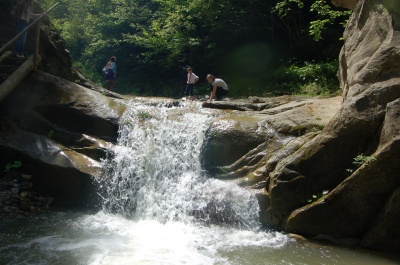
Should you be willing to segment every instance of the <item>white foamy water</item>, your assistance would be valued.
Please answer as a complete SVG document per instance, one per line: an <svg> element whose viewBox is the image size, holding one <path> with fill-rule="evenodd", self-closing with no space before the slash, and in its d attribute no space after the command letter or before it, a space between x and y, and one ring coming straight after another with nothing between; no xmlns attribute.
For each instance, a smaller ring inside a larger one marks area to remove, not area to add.
<svg viewBox="0 0 400 265"><path fill-rule="evenodd" d="M200 159L202 145L207 128L218 112L202 109L197 103L189 103L185 106L170 107L154 104L133 104L125 114L120 130L120 136L112 154L103 162L107 172L103 184L104 210L94 214L80 213L49 213L37 218L0 222L0 264L34 264L147 265L232 265L255 264L275 265L282 264L353 264L357 265L382 264L400 264L398 259L378 256L368 253L314 244L304 241L297 241L282 233L260 230L258 219L258 205L253 193L228 182L208 178L201 168Z"/></svg>
<svg viewBox="0 0 400 265"><path fill-rule="evenodd" d="M130 218L136 219L153 220L161 222L178 221L190 224L200 221L210 223L234 224L240 227L257 228L258 204L253 194L238 187L234 184L208 178L201 168L200 156L203 140L206 132L215 113L202 109L197 103L189 103L185 106L177 107L134 105L125 113L120 132L118 144L106 165L109 173L105 184L105 210L117 213Z"/></svg>
<svg viewBox="0 0 400 265"><path fill-rule="evenodd" d="M60 214L24 226L23 233L27 238L25 243L11 243L6 246L1 246L0 251L2 259L10 262L5 264L132 264L200 264L234 264L226 257L218 253L225 251L230 251L249 246L263 246L269 248L281 248L288 242L288 238L282 234L258 232L214 225L203 226L174 221L163 223L153 220L144 220L134 221L121 216L107 213L101 212L93 215L85 215L78 217L76 215ZM12 235L21 234L21 230L14 234L11 228ZM40 231L35 231L35 227L40 227ZM12 241L11 237L6 240Z"/></svg>

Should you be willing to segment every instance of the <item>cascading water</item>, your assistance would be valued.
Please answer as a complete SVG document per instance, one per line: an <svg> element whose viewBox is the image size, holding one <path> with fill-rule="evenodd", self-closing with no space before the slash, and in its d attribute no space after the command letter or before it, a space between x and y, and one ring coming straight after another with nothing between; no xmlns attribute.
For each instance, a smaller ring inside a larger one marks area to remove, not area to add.
<svg viewBox="0 0 400 265"><path fill-rule="evenodd" d="M226 223L242 226L253 229L257 227L258 204L253 194L240 188L235 185L212 179L208 179L200 167L200 152L205 132L213 115L209 111L202 109L194 103L190 103L185 106L176 107L154 106L139 104L132 107L125 113L120 130L118 145L114 150L112 157L107 161L106 165L109 176L106 181L105 209L112 212L117 212L132 218L154 220L165 222L172 220L191 223L198 221Z"/></svg>
<svg viewBox="0 0 400 265"><path fill-rule="evenodd" d="M103 184L104 210L94 214L63 212L53 212L30 219L14 220L0 223L0 264L46 264L69 265L73 264L94 265L239 265L247 264L280 265L338 264L371 265L375 264L390 265L399 264L399 258L392 259L346 249L314 244L303 240L298 241L280 233L259 230L257 219L258 207L253 194L230 183L208 178L201 168L199 157L205 130L217 112L202 109L195 102L177 107L149 104L132 103L131 108L126 112L121 127L118 143L109 158L104 161L106 172Z"/></svg>

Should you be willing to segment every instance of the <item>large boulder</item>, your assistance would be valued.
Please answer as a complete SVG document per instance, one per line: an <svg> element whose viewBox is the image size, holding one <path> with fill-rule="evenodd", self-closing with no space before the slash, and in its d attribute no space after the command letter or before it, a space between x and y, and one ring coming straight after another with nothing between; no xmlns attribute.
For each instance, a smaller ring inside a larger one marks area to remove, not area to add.
<svg viewBox="0 0 400 265"><path fill-rule="evenodd" d="M361 243L362 247L372 248L386 251L390 251L399 253L400 249L400 225L399 227L400 211L398 210L400 207L400 188L397 188L392 194L381 211L378 215L371 228L366 234Z"/></svg>
<svg viewBox="0 0 400 265"><path fill-rule="evenodd" d="M95 189L95 179L100 177L102 168L100 162L117 137L119 119L126 107L119 101L66 80L43 72L36 72L30 74L1 104L0 157L3 168L6 163L12 163L16 161L22 161L21 170L33 175L33 183L36 191L43 195L55 198L54 205L59 206L79 206L96 205L99 199Z"/></svg>
<svg viewBox="0 0 400 265"><path fill-rule="evenodd" d="M399 165L395 160L400 156L399 139L398 115L400 92L400 23L400 2L393 0L360 0L351 16L344 34L345 44L341 52L339 77L343 88L343 105L340 111L323 130L318 136L278 163L270 176L270 181L266 191L269 196L268 220L272 220L277 225L289 231L311 236L322 235L333 240L354 239L358 241L364 237L379 213L383 211L385 201L389 201L393 190L400 185ZM365 163L359 168L354 168L353 162L356 157L365 157ZM379 234L371 231L364 244L372 247L371 238ZM397 228L380 227L381 231ZM381 227L382 222L376 221Z"/></svg>
<svg viewBox="0 0 400 265"><path fill-rule="evenodd" d="M265 177L251 177L259 174L252 171L258 167L263 168L262 164L266 162L272 155L290 140L306 133L319 131L324 127L337 111L341 105L341 97L335 97L322 99L291 96L261 99L254 103L242 100L232 100L203 104L203 107L221 109L231 109L213 122L206 133L206 138L202 152L203 166L211 171L219 166L219 173L227 173L222 176L229 179L245 177L250 180L246 185L252 183L252 185L264 182Z"/></svg>
<svg viewBox="0 0 400 265"><path fill-rule="evenodd" d="M386 200L393 201L393 199L389 199L393 189L400 186L400 165L398 161L400 146L400 100L396 100L395 102L389 103L387 109L379 146L373 154L374 160L366 161L349 177L325 196L316 202L296 210L290 215L284 229L290 232L295 232L311 236L315 236L323 234L333 236L338 239L343 239L350 238L361 239L371 226L373 222L377 217L377 212L384 211L382 208ZM378 222L382 230L396 230L400 227L393 217L386 216L384 226L382 221ZM372 234L378 232L371 232L369 236L369 245L373 245ZM400 211L393 209L393 205L391 205L391 212L398 215ZM390 248L400 250L399 246ZM386 235L388 240L393 235ZM375 224L371 230L377 229ZM391 243L386 240L386 244ZM381 237L383 235L375 235Z"/></svg>

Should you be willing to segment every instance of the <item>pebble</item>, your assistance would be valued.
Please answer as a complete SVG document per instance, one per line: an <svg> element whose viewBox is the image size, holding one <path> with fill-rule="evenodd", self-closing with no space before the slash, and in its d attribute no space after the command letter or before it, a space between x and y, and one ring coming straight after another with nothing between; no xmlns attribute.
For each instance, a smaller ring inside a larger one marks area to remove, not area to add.
<svg viewBox="0 0 400 265"><path fill-rule="evenodd" d="M32 179L32 175L22 175L22 178L25 180L31 180Z"/></svg>
<svg viewBox="0 0 400 265"><path fill-rule="evenodd" d="M54 198L42 196L36 192L32 192L33 186L32 179L32 175L20 174L17 172L9 172L13 174L0 175L0 218L5 215L19 218L23 218L41 210L48 209L54 200Z"/></svg>

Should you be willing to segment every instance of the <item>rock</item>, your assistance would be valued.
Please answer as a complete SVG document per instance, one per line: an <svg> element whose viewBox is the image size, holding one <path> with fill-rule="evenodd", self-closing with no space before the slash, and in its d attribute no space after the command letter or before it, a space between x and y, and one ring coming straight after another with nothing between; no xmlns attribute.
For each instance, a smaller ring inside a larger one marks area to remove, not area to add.
<svg viewBox="0 0 400 265"><path fill-rule="evenodd" d="M398 1L390 0L379 1L375 0L368 1L360 0L350 20L345 32L345 43L340 56L340 78L343 89L343 106L336 116L330 121L320 134L280 161L270 175L270 184L267 191L270 196L270 219L287 231L313 237L320 235L338 242L349 239L359 241L363 239L363 245L383 250L390 242L399 242L384 233L398 228L392 221L384 222L383 213L390 213L389 221L399 216L394 203L397 195L392 193L394 189L400 186L398 157L400 157L400 68L400 10ZM354 168L353 159L362 154L376 159L369 163L365 163L358 168ZM325 189L331 191L313 203L308 203L309 199L316 195L320 196ZM352 173L348 175L347 169L352 169ZM381 217L376 216L380 211ZM386 201L388 206L383 206Z"/></svg>
<svg viewBox="0 0 400 265"><path fill-rule="evenodd" d="M0 116L1 123L5 125L0 134L0 158L9 160L10 150L13 156L23 156L22 166L24 171L34 175L32 182L28 181L29 176L19 177L23 180L19 185L19 191L32 190L32 183L34 190L45 196L53 197L55 206L61 206L65 205L81 207L87 205L98 205L99 198L96 192L96 182L92 178L101 176L101 169L100 160L106 156L106 151L117 138L119 117L125 111L125 105L100 93L80 86L58 77L38 71L29 75L2 103L4 110L7 114L8 118ZM22 120L24 124L18 124Z"/></svg>
<svg viewBox="0 0 400 265"><path fill-rule="evenodd" d="M13 195L18 195L19 191L19 189L17 188L13 188L12 187L11 192Z"/></svg>
<svg viewBox="0 0 400 265"><path fill-rule="evenodd" d="M254 103L265 103L265 100L262 99L258 97L249 97L248 100L249 102Z"/></svg>
<svg viewBox="0 0 400 265"><path fill-rule="evenodd" d="M25 181L21 183L20 186L20 190L23 191L30 190L34 187L33 186L32 182L26 181Z"/></svg>
<svg viewBox="0 0 400 265"><path fill-rule="evenodd" d="M259 219L260 223L266 224L269 222L268 217L269 217L266 213L270 206L269 201L269 194L268 194L264 191L260 193L256 193L256 197L259 203L259 208L260 206L259 213Z"/></svg>
<svg viewBox="0 0 400 265"><path fill-rule="evenodd" d="M338 97L323 99L316 98L312 99L301 97L290 97L286 96L284 97L265 99L265 101L271 102L270 108L260 111L248 111L239 115L227 113L225 117L221 118L213 123L209 128L202 152L203 164L208 170L212 170L216 167L224 167L219 173L223 175L223 178L236 178L243 177L248 173L252 175L245 178L251 179L251 183L255 184L253 171L263 166L255 166L261 159L266 160L278 149L288 142L293 136L299 136L311 131L317 132L321 130L340 108L342 99ZM224 104L228 107L238 103L234 101L226 101L223 103L212 103L215 104ZM252 163L251 168L243 169L244 165L249 166L248 161ZM291 99L295 101L287 103ZM265 157L266 152L269 156Z"/></svg>
<svg viewBox="0 0 400 265"><path fill-rule="evenodd" d="M32 179L32 175L22 175L22 178L26 180L31 180Z"/></svg>
<svg viewBox="0 0 400 265"><path fill-rule="evenodd" d="M8 193L4 191L0 191L0 203L7 200L9 198L9 194Z"/></svg>
<svg viewBox="0 0 400 265"><path fill-rule="evenodd" d="M49 198L46 199L46 204L44 204L48 207L54 202L54 198L49 197Z"/></svg>
<svg viewBox="0 0 400 265"><path fill-rule="evenodd" d="M283 134L289 134L295 136L300 136L308 132L319 131L325 127L325 126L339 110L342 104L342 97L331 97L333 98L320 99L316 98L312 99L304 99L298 100L281 105L277 107L262 111L261 113L268 114L265 118L266 126L271 127L276 131Z"/></svg>
<svg viewBox="0 0 400 265"><path fill-rule="evenodd" d="M364 247L386 251L390 251L395 253L399 253L400 249L400 227L399 223L400 213L400 187L394 191L385 204L376 218L368 232L366 234L361 243L362 246Z"/></svg>
<svg viewBox="0 0 400 265"><path fill-rule="evenodd" d="M23 198L28 197L29 196L29 192L25 191L21 192L20 196Z"/></svg>
<svg viewBox="0 0 400 265"><path fill-rule="evenodd" d="M24 211L29 211L30 209L31 204L29 200L21 200L19 204L19 210Z"/></svg>
<svg viewBox="0 0 400 265"><path fill-rule="evenodd" d="M265 141L267 133L268 132L259 127L258 123L262 121L262 118L253 116L249 116L245 117L232 115L218 119L210 126L206 134L206 139L202 149L203 165L206 169L211 170L216 167L229 165L237 160L254 148Z"/></svg>
<svg viewBox="0 0 400 265"><path fill-rule="evenodd" d="M280 103L273 102L263 103L251 103L238 100L224 100L222 101L204 102L202 106L206 108L223 109L233 110L246 111L258 111L273 107Z"/></svg>
<svg viewBox="0 0 400 265"><path fill-rule="evenodd" d="M3 212L7 213L11 213L12 211L11 207L9 206L4 206L2 209Z"/></svg>

